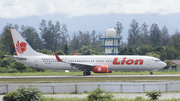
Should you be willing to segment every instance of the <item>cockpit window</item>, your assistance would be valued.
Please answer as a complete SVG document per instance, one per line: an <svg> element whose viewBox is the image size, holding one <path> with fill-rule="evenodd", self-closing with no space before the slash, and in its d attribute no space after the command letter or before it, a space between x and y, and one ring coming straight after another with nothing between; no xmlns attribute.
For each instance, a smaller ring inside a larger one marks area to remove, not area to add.
<svg viewBox="0 0 180 101"><path fill-rule="evenodd" d="M159 62L161 60L154 60L155 62Z"/></svg>

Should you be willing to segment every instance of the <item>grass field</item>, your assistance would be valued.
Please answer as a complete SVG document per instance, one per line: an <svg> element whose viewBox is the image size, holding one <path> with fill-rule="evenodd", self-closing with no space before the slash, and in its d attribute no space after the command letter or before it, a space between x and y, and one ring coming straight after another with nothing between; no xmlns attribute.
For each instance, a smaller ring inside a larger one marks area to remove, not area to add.
<svg viewBox="0 0 180 101"><path fill-rule="evenodd" d="M88 101L88 99L86 98L80 98L82 99L78 98L62 98L60 99L54 98L42 97L44 98L40 100L43 101ZM127 99L121 98L123 99L113 99L108 101L151 101L148 99L140 99L142 100L138 99ZM159 101L180 101L180 99L172 98L172 99L158 100Z"/></svg>
<svg viewBox="0 0 180 101"><path fill-rule="evenodd" d="M0 79L0 83L64 83L79 82L158 82L165 81L180 80L180 77L120 77L122 78L117 77L109 78L110 77L106 78L107 77L103 78L90 78L92 77L85 78L81 77L83 78L51 78L45 79L47 78L43 79Z"/></svg>
<svg viewBox="0 0 180 101"><path fill-rule="evenodd" d="M174 77L124 77L118 78L120 77L116 77L108 78L110 77L104 78L93 78L89 77L83 78L85 77L77 78L54 78L36 79L38 78L32 79L0 79L0 83L62 83L79 82L158 82L165 81L180 80L180 77L176 76ZM61 71L55 72L49 71L45 71L47 72L43 72L25 73L0 73L0 76L50 76L67 75L81 75L84 73L81 71L72 71L65 73L67 72ZM140 72L135 71L131 72L125 71L115 71L112 73L92 73L92 75L150 75L149 72L150 71L138 71ZM180 71L170 71L172 72L164 71L156 71L158 72L154 72L154 75L174 74L180 74Z"/></svg>
<svg viewBox="0 0 180 101"><path fill-rule="evenodd" d="M23 73L0 73L0 76L43 76L47 75L46 76L52 75L56 76L54 75L83 75L83 71L72 71L68 72L60 71L53 72L50 70L49 70L45 72L37 72L29 73L31 72ZM148 71L113 71L113 73L95 73L91 72L91 75L150 75L150 72ZM180 71L155 71L157 72L153 72L153 75L157 75L172 74L180 74Z"/></svg>

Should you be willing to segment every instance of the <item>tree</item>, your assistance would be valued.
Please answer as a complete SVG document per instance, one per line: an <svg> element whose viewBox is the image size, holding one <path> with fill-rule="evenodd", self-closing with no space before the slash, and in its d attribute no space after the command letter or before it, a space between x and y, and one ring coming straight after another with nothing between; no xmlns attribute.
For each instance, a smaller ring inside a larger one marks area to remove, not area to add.
<svg viewBox="0 0 180 101"><path fill-rule="evenodd" d="M57 44L60 43L61 39L61 32L59 31L61 31L60 27L60 23L61 22L57 21L55 26L54 29L54 51L55 51L61 48L60 45Z"/></svg>
<svg viewBox="0 0 180 101"><path fill-rule="evenodd" d="M175 47L180 50L180 33L176 28L175 34L170 37L169 39L168 46L172 46Z"/></svg>
<svg viewBox="0 0 180 101"><path fill-rule="evenodd" d="M115 29L117 33L117 36L120 36L122 32L123 28L124 29L122 25L122 23L118 22L117 21Z"/></svg>
<svg viewBox="0 0 180 101"><path fill-rule="evenodd" d="M63 51L59 50L55 53L58 55L65 55L65 53Z"/></svg>
<svg viewBox="0 0 180 101"><path fill-rule="evenodd" d="M137 50L137 54L140 55L146 55L146 53L148 53L152 51L152 46L150 45L142 45L138 47Z"/></svg>
<svg viewBox="0 0 180 101"><path fill-rule="evenodd" d="M8 30L14 28L13 24L7 24L3 29L0 40L0 42L2 45L2 50L7 51L12 55L13 55L15 51L12 39L10 32L10 30ZM17 25L16 26L17 28Z"/></svg>
<svg viewBox="0 0 180 101"><path fill-rule="evenodd" d="M51 50L43 49L38 52L49 55L52 55L53 53Z"/></svg>
<svg viewBox="0 0 180 101"><path fill-rule="evenodd" d="M80 31L79 31L78 35L79 34L78 36L80 40L80 44L79 42L81 48L83 45L87 46L91 45L91 40L89 32L82 33L84 32Z"/></svg>
<svg viewBox="0 0 180 101"><path fill-rule="evenodd" d="M46 26L46 21L44 20L42 20L41 24L40 22L40 27L39 28L41 31L41 35L43 43L45 48L49 50L54 50L54 36L55 38L54 31L54 26L51 20L49 21L48 22L48 26Z"/></svg>
<svg viewBox="0 0 180 101"><path fill-rule="evenodd" d="M161 46L161 32L157 24L155 24L155 23L151 25L150 32L150 40L151 44L153 47L160 46Z"/></svg>
<svg viewBox="0 0 180 101"><path fill-rule="evenodd" d="M120 50L118 54L119 55L135 55L136 54L135 49L132 48L134 47L127 47L129 48L126 47L124 48L120 48Z"/></svg>
<svg viewBox="0 0 180 101"><path fill-rule="evenodd" d="M73 52L81 47L80 46L79 44L80 42L78 35L77 35L74 33L73 39L71 41L71 48L72 52Z"/></svg>
<svg viewBox="0 0 180 101"><path fill-rule="evenodd" d="M64 44L64 52L67 56L69 53L68 48L68 44Z"/></svg>
<svg viewBox="0 0 180 101"><path fill-rule="evenodd" d="M132 47L128 47L128 55L135 55L136 54L133 48Z"/></svg>
<svg viewBox="0 0 180 101"><path fill-rule="evenodd" d="M170 65L171 67L171 61L173 60L167 60L164 62L168 65L162 69L169 69Z"/></svg>
<svg viewBox="0 0 180 101"><path fill-rule="evenodd" d="M15 68L16 69L22 73L24 69L25 71L26 67L25 65L14 61L15 62L12 62L10 66L12 67L10 68Z"/></svg>
<svg viewBox="0 0 180 101"><path fill-rule="evenodd" d="M11 63L9 58L3 58L1 61L1 67L5 68L9 67Z"/></svg>
<svg viewBox="0 0 180 101"><path fill-rule="evenodd" d="M148 56L150 56L155 57L159 59L160 59L160 55L154 52L150 52L145 54Z"/></svg>
<svg viewBox="0 0 180 101"><path fill-rule="evenodd" d="M148 29L148 25L144 22L141 26L140 28L140 32L139 39L138 41L139 45L146 44L150 44L149 33L147 27Z"/></svg>
<svg viewBox="0 0 180 101"><path fill-rule="evenodd" d="M135 21L137 20L133 19L130 25L130 29L128 31L129 35L128 33L128 46L134 46L132 47L137 46L138 46L138 41L137 41L139 37L140 29L138 24L139 23Z"/></svg>
<svg viewBox="0 0 180 101"><path fill-rule="evenodd" d="M97 31L93 30L91 36L90 34L92 42L91 44L92 46L96 45L96 32Z"/></svg>
<svg viewBox="0 0 180 101"><path fill-rule="evenodd" d="M112 99L113 97L113 95L98 87L97 89L96 89L87 96L88 100L89 101L95 101L93 100L98 101L108 101Z"/></svg>
<svg viewBox="0 0 180 101"><path fill-rule="evenodd" d="M40 39L38 34L36 30L35 29L35 28L27 26L22 25L21 28L21 34L24 38L30 45L32 48L36 50L37 49L42 49L43 47L43 45L41 39Z"/></svg>
<svg viewBox="0 0 180 101"><path fill-rule="evenodd" d="M162 37L162 46L166 46L168 42L169 38L168 29L167 30L166 26L164 26L161 31Z"/></svg>
<svg viewBox="0 0 180 101"><path fill-rule="evenodd" d="M118 51L118 55L127 55L127 48L126 47L122 48L121 46L119 53Z"/></svg>
<svg viewBox="0 0 180 101"><path fill-rule="evenodd" d="M83 55L91 55L95 54L98 55L96 54L100 55L102 53L99 53L92 49L91 46L83 46L83 47L77 50L76 53Z"/></svg>
<svg viewBox="0 0 180 101"><path fill-rule="evenodd" d="M43 98L42 97L41 91L37 90L39 89L27 88L23 87L13 92L9 93L8 93L4 96L3 97L3 101L38 101Z"/></svg>
<svg viewBox="0 0 180 101"><path fill-rule="evenodd" d="M62 48L60 49L64 50L64 44L69 42L67 40L67 39L69 35L68 35L67 31L68 33L67 26L64 24L62 24L61 33L61 37L62 41L61 42Z"/></svg>
<svg viewBox="0 0 180 101"><path fill-rule="evenodd" d="M122 30L124 29L122 25L122 23L118 22L117 21L116 27L114 29L116 30L117 36L121 36ZM120 43L120 39L118 39L118 43ZM118 51L120 49L118 46Z"/></svg>
<svg viewBox="0 0 180 101"><path fill-rule="evenodd" d="M169 60L176 59L180 59L180 51L175 48L171 46L172 47L168 46L170 47L165 47L164 49L159 52L160 56L160 59L163 60Z"/></svg>

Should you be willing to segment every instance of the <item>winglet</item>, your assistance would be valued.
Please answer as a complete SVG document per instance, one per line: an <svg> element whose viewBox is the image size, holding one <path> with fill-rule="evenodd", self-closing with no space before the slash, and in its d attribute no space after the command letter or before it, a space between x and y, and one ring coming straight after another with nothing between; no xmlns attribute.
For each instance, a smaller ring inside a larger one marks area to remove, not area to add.
<svg viewBox="0 0 180 101"><path fill-rule="evenodd" d="M77 55L74 51L74 55L76 56Z"/></svg>
<svg viewBox="0 0 180 101"><path fill-rule="evenodd" d="M57 60L57 61L62 62L63 62L58 56L54 51L55 56Z"/></svg>

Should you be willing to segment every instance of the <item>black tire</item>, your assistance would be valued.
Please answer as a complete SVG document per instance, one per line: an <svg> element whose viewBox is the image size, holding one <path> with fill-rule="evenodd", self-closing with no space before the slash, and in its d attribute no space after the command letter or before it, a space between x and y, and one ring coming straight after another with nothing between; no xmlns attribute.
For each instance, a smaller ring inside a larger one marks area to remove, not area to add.
<svg viewBox="0 0 180 101"><path fill-rule="evenodd" d="M150 75L153 75L153 72L150 72Z"/></svg>
<svg viewBox="0 0 180 101"><path fill-rule="evenodd" d="M91 72L89 71L87 71L87 75L91 75Z"/></svg>
<svg viewBox="0 0 180 101"><path fill-rule="evenodd" d="M83 71L83 75L86 76L87 74L86 70L84 73Z"/></svg>
<svg viewBox="0 0 180 101"><path fill-rule="evenodd" d="M83 74L84 76L89 75L91 75L91 72L89 71L84 71Z"/></svg>

